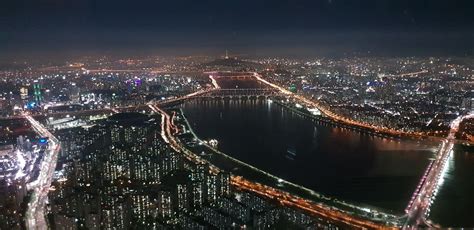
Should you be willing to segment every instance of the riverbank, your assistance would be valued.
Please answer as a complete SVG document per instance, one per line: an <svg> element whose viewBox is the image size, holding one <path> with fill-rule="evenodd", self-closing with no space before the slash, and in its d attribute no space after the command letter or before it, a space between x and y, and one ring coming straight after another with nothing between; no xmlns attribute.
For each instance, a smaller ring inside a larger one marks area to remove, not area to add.
<svg viewBox="0 0 474 230"><path fill-rule="evenodd" d="M209 146L195 134L193 129L182 112L180 112L182 119L181 123L189 133L178 137L181 143L186 143L187 147L193 152L201 153L202 157L205 157L209 162L226 171L232 172L232 174L241 176L249 180L257 182L268 186L277 188L324 206L329 209L339 210L346 213L370 220L379 222L390 223L397 226L397 222L400 216L375 207L363 204L358 204L346 202L337 198L326 196L307 188L293 183L257 168L216 149Z"/></svg>
<svg viewBox="0 0 474 230"><path fill-rule="evenodd" d="M441 137L429 135L424 132L409 132L401 130L384 127L380 127L372 124L368 124L364 123L345 117L339 115L325 108L319 103L306 98L306 97L292 92L276 84L270 82L262 78L258 73L254 73L254 77L259 81L279 91L286 96L297 100L304 105L311 107L317 108L323 114L327 117L331 119L335 122L348 126L352 126L357 127L361 129L366 129L370 130L374 133L380 133L388 135L395 136L415 138L424 138L436 141L441 141L447 137ZM474 145L474 142L466 140L462 140L456 139L456 143L459 144L470 146Z"/></svg>

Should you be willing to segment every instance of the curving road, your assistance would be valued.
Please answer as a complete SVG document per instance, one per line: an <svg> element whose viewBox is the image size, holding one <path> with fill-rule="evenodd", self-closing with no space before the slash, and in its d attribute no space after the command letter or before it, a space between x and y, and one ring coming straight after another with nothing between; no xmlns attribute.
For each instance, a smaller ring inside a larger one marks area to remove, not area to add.
<svg viewBox="0 0 474 230"><path fill-rule="evenodd" d="M380 132L396 136L403 135L419 136L423 136L424 134L420 132L406 132L394 129L387 127L382 127L366 123L361 122L342 116L331 111L319 103L308 99L305 97L292 92L276 84L270 82L262 78L260 74L254 72L254 77L259 81L269 86L278 90L282 93L303 103L311 107L316 108L323 114L328 117L334 120L348 125L352 125L358 127L366 128L374 131L375 132Z"/></svg>
<svg viewBox="0 0 474 230"><path fill-rule="evenodd" d="M337 223L341 223L357 229L388 229L392 228L367 220L358 218L337 210L318 204L312 202L283 191L258 183L247 180L242 177L231 175L231 181L232 185L241 190L244 190L256 193L271 199L277 200L281 205L302 210L312 215L326 218ZM154 104L150 103L149 106L152 110L162 115L161 131L161 135L165 142L169 143L172 148L179 152L183 153L186 158L196 163L208 163L196 154L190 151L178 141L176 139L172 134L177 127L173 125L172 118L166 112ZM220 169L209 163L211 173L218 173Z"/></svg>
<svg viewBox="0 0 474 230"><path fill-rule="evenodd" d="M33 128L40 136L49 138L49 143L47 151L45 151L45 155L41 163L39 175L37 181L33 184L35 184L31 198L28 204L28 208L26 212L26 225L27 229L48 229L45 213L45 207L50 186L55 168L60 147L58 139L51 134L45 127L28 114L24 114L24 116L30 123Z"/></svg>

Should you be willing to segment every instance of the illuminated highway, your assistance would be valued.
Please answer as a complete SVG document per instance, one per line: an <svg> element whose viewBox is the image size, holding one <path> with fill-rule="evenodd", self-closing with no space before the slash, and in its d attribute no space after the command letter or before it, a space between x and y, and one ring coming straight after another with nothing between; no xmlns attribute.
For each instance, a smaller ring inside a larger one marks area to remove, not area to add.
<svg viewBox="0 0 474 230"><path fill-rule="evenodd" d="M183 116L185 124L188 130L200 144L212 150L214 154L217 154L228 160L233 162L255 172L255 173L260 174L274 181L274 183L280 185L284 185L288 188L293 188L298 190L303 191L319 200L323 203L328 202L336 205L321 204L319 205L325 207L326 209L331 208L334 210L338 210L346 213L357 212L361 218L366 218L372 220L386 222L392 222L391 225L398 223L399 216L387 213L382 210L375 210L374 208L368 209L362 206L359 206L345 202L336 200L332 198L316 192L305 187L291 182L276 176L251 165L241 161L222 152L213 147L208 143L200 139L194 131L186 117ZM378 218L373 218L373 215L375 212L385 217L382 219ZM175 113L173 110L173 114Z"/></svg>
<svg viewBox="0 0 474 230"><path fill-rule="evenodd" d="M157 106L150 103L149 106L153 111L160 114L162 118L161 123L161 135L165 142L169 144L175 151L182 152L187 159L196 163L205 163L205 161L200 158L195 154L191 152L181 145L172 134L174 133L177 128L177 127L173 125L171 121L171 117L167 113ZM211 167L211 168L213 172L217 172L219 171L216 167L212 166Z"/></svg>
<svg viewBox="0 0 474 230"><path fill-rule="evenodd" d="M289 193L271 187L247 180L239 176L232 176L231 183L238 189L253 192L270 199L278 201L281 205L306 211L312 215L325 218L333 221L337 223L342 223L348 225L352 228L367 229L396 229L394 228L385 226L365 220L359 219L337 210L335 210L293 195Z"/></svg>
<svg viewBox="0 0 474 230"><path fill-rule="evenodd" d="M28 208L26 212L26 225L28 229L47 229L47 225L45 213L45 207L47 199L47 195L49 190L55 168L60 147L58 139L55 137L41 124L29 115L25 114L24 117L28 120L35 131L41 136L49 139L49 143L47 151L45 151L45 155L41 163L39 175L34 187L31 198L28 204Z"/></svg>
<svg viewBox="0 0 474 230"><path fill-rule="evenodd" d="M455 134L458 132L460 123L465 119L474 118L474 114L468 114L470 115L460 116L451 122L449 135L441 144L440 148L434 161L430 163L427 169L413 195L405 211L408 218L404 228L417 228L418 226L425 225L432 227L430 223L425 219L428 213L431 205L434 202L435 196L442 182L448 167L448 162L452 155L454 146Z"/></svg>
<svg viewBox="0 0 474 230"><path fill-rule="evenodd" d="M376 229L391 228L380 224L353 216L336 209L309 201L286 192L277 189L244 179L243 177L233 175L231 178L231 182L236 188L256 193L271 199L277 200L282 205L303 210L315 216L326 218L337 223L349 225L354 228L365 229ZM173 124L171 116L156 105L149 103L149 107L155 112L161 114L162 118L162 132L161 134L164 140L174 149L179 152L183 153L186 158L191 161L197 163L209 163L211 173L218 173L220 169L199 157L199 155L190 151L177 140L172 134L178 128Z"/></svg>
<svg viewBox="0 0 474 230"><path fill-rule="evenodd" d="M174 103L190 99L197 96L211 92L218 89L211 88L209 89L205 89L194 92L181 97L178 97L170 99L158 101L155 103L161 105L172 103Z"/></svg>
<svg viewBox="0 0 474 230"><path fill-rule="evenodd" d="M474 114L470 114L465 116L460 116L453 121L450 126L450 131L447 138L443 139L441 146L436 157L435 161L431 162L428 167L413 195L405 211L407 216L406 228L415 227L424 224L430 225L429 224L426 219L430 206L434 200L434 194L436 194L443 176L447 169L447 163L452 154L455 141L456 141L455 135L459 128L459 124L465 119L473 118ZM423 133L415 132L408 133L386 127L380 127L355 121L349 118L338 115L322 106L318 103L310 100L302 96L295 94L284 88L270 82L262 78L258 73L253 73L256 79L278 90L282 93L295 99L311 107L317 108L323 114L336 121L351 125L362 127L374 130L376 132L381 132L393 135L402 135L423 136Z"/></svg>
<svg viewBox="0 0 474 230"><path fill-rule="evenodd" d="M262 78L258 73L254 73L254 77L259 81L265 84L278 90L285 95L286 95L303 103L309 107L315 108L319 110L323 114L328 117L338 122L346 124L360 127L369 129L375 132L382 132L388 134L397 136L402 135L421 136L425 135L420 132L405 132L387 127L381 127L370 124L360 122L337 114L331 111L323 106L319 103L308 99L303 96L294 93L282 87L268 81Z"/></svg>
<svg viewBox="0 0 474 230"><path fill-rule="evenodd" d="M416 227L424 224L431 225L425 220L447 167L447 162L452 154L456 133L462 120L474 117L474 113L466 116L460 116L451 123L451 128L448 137L443 140L435 160L430 163L405 211L407 219L405 224L406 228ZM349 225L358 228L388 228L381 224L352 215L332 207L307 200L275 188L247 180L239 176L232 176L231 181L234 186L239 189L253 192L274 200L285 206L303 210L313 215L326 218L335 222ZM35 119L29 115L24 115L37 133L41 136L49 138L49 145L41 165L41 170L37 181L31 183L33 191L26 215L28 229L47 229L44 211L48 192L54 171L59 150L59 141ZM161 115L161 135L164 141L169 144L175 150L184 154L187 159L196 163L205 163L206 161L183 146L181 142L173 136L180 131L174 123L175 112L171 116L157 106L170 103L179 102L220 89L217 81L209 75L214 88L200 90L184 96L160 101L153 101L147 104L151 110ZM310 108L316 108L329 118L342 123L371 129L377 132L382 132L395 135L407 134L400 131L358 122L338 115L330 111L318 103L296 94L266 80L254 72L254 77L265 84L270 86L285 95L301 102ZM215 174L221 170L210 163L210 171ZM119 108L107 109L117 113ZM421 136L421 133L409 133L410 135Z"/></svg>
<svg viewBox="0 0 474 230"><path fill-rule="evenodd" d="M213 88L220 89L220 87L217 82L213 76L214 75L209 75L209 77L213 86L215 87Z"/></svg>

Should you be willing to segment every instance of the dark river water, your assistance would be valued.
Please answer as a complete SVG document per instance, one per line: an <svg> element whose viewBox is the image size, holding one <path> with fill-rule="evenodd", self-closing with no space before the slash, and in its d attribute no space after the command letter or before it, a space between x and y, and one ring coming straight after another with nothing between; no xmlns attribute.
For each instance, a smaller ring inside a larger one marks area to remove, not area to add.
<svg viewBox="0 0 474 230"><path fill-rule="evenodd" d="M263 99L245 100L219 100L195 100L186 102L182 107L195 132L203 139L215 139L219 141L218 149L231 156L277 176L323 194L358 203L362 203L402 213L418 183L420 178L437 148L438 143L421 142L413 140L398 140L379 137L312 121L278 105Z"/></svg>
<svg viewBox="0 0 474 230"><path fill-rule="evenodd" d="M457 227L474 228L474 150L460 146L456 146L454 153L449 164L448 170L439 191L433 204L431 210L429 217L432 221L443 226Z"/></svg>

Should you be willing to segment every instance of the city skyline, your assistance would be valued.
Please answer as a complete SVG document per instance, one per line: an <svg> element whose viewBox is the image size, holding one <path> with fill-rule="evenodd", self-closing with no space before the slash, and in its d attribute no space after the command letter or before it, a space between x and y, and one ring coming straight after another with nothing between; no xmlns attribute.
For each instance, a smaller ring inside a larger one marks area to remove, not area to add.
<svg viewBox="0 0 474 230"><path fill-rule="evenodd" d="M378 229L473 228L474 156L474 21L471 1L346 0L200 1L19 0L2 3L0 10L0 172L0 229Z"/></svg>

